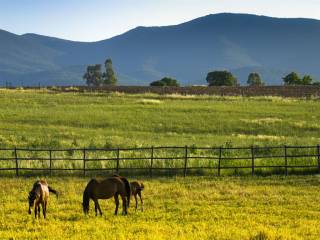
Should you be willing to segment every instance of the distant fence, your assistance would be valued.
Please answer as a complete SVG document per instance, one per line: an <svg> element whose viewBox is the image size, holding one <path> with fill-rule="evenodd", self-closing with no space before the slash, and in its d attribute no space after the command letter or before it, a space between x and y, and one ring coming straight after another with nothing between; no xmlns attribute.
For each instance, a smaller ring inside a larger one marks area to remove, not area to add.
<svg viewBox="0 0 320 240"><path fill-rule="evenodd" d="M40 171L50 175L54 172L67 171L80 171L83 176L90 172L101 172L108 171L116 173L139 171L152 177L155 171L174 172L186 176L190 173L197 171L202 175L206 169L211 174L219 176L225 171L231 170L233 174L244 170L246 174L263 174L263 172L276 172L288 175L292 169L303 171L307 169L312 172L316 172L320 173L320 145L316 146L291 146L259 147L255 146L247 147L214 147L210 148L190 147L158 147L136 148L115 148L91 149L87 148L79 149L29 149L15 148L11 149L5 148L0 149L0 172L11 171L17 176L29 171L35 172Z"/></svg>
<svg viewBox="0 0 320 240"><path fill-rule="evenodd" d="M77 86L63 86L59 87L51 86L53 87L47 86L46 88L53 91L64 92L118 92L132 94L152 93L159 94L170 94L193 95L206 95L229 96L269 96L292 97L320 97L320 86L310 85L311 86L305 86L209 86L211 87L203 86L177 87L166 87L144 86L105 86L99 87ZM40 87L25 87L25 89L39 89Z"/></svg>

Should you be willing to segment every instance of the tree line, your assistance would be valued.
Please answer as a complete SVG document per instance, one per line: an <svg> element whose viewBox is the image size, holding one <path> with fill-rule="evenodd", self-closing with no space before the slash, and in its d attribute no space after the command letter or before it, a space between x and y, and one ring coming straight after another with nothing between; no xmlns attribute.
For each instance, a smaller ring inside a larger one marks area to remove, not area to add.
<svg viewBox="0 0 320 240"><path fill-rule="evenodd" d="M88 86L94 86L117 85L118 81L114 70L113 69L112 60L109 58L104 62L105 70L103 73L101 64L91 65L87 66L87 69L83 77L85 79ZM222 71L212 71L207 74L206 80L209 86L240 86L237 78L229 71L224 70ZM291 72L282 78L284 85L316 85L320 86L320 82L315 80L309 75L305 75L301 77L297 72ZM179 87L180 83L176 79L169 77L165 77L161 79L151 82L149 86L172 86ZM249 74L247 81L248 86L264 86L265 84L260 74L255 72Z"/></svg>
<svg viewBox="0 0 320 240"><path fill-rule="evenodd" d="M206 80L208 82L209 86L240 86L236 77L232 75L232 73L228 71L214 71L208 73ZM316 81L309 75L305 75L301 78L298 73L294 72L291 72L282 78L284 85L320 85L320 81ZM247 80L247 84L250 86L264 86L265 84L259 73L253 72L254 73L250 73Z"/></svg>

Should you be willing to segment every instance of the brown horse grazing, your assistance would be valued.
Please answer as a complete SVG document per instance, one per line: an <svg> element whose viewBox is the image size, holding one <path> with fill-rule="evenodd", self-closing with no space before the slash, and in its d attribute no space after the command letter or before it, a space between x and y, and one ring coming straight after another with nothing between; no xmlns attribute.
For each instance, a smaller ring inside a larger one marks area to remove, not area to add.
<svg viewBox="0 0 320 240"><path fill-rule="evenodd" d="M89 211L89 202L91 198L95 204L95 212L97 217L97 211L98 209L101 216L102 214L101 209L97 199L108 199L114 196L116 206L115 215L117 215L119 204L119 194L122 199L123 207L123 214L126 215L127 213L127 198L130 202L130 197L131 191L129 182L124 177L123 179L118 176L115 176L99 181L95 179L90 180L85 189L83 195L83 210L86 215Z"/></svg>
<svg viewBox="0 0 320 240"><path fill-rule="evenodd" d="M131 186L128 180L126 180L128 179L124 177L117 174L114 174L113 177L117 177L119 178L125 183L126 187L126 188L130 189L130 194L131 192ZM127 197L127 208L129 208L130 204L131 194L128 196Z"/></svg>
<svg viewBox="0 0 320 240"><path fill-rule="evenodd" d="M28 199L29 201L29 208L28 213L31 214L33 205L34 206L34 210L35 218L37 218L37 214L39 219L40 217L40 206L41 204L44 218L46 218L46 213L47 205L49 197L49 192L55 193L57 197L58 195L57 191L48 186L47 182L44 180L40 180L35 182L32 189L29 193Z"/></svg>
<svg viewBox="0 0 320 240"><path fill-rule="evenodd" d="M138 207L137 194L140 198L141 204L141 211L143 211L143 201L141 193L144 188L144 185L141 181L140 183L136 181L134 181L130 183L131 187L131 192L135 199L136 204L135 209L136 211Z"/></svg>

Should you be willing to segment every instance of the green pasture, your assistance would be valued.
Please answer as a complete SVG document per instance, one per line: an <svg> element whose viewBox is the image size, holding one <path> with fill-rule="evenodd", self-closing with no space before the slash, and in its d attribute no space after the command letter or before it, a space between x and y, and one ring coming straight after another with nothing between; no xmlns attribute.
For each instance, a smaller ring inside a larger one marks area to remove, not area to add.
<svg viewBox="0 0 320 240"><path fill-rule="evenodd" d="M92 208L89 216L84 216L81 206L83 189L91 177L65 177L72 172L53 172L53 177L47 177L49 184L61 193L58 199L51 195L47 219L34 220L33 215L27 215L28 206L27 197L37 174L48 176L48 172L34 172L30 178L3 177L8 173L2 171L0 194L0 239L269 239L318 239L320 233L319 226L320 220L319 175L308 176L230 177L215 177L217 161L194 159L188 162L188 167L207 165L214 168L207 172L207 177L174 177L182 173L166 172L169 178L157 177L151 179L135 172L130 173L130 180L136 179L135 174L143 181L146 187L143 193L145 200L145 212L135 211L130 207L128 216L114 216L114 200L100 200L104 216L95 218ZM31 90L0 90L0 148L74 148L79 150L53 153L55 158L83 158L82 148L100 148L170 146L211 147L306 145L316 145L320 143L319 124L320 111L318 99L296 99L273 97L256 97L252 98L234 97L165 95L144 94L132 95L113 93L60 93L43 89L39 91ZM182 159L171 161L156 160L153 167L181 167L184 163ZM19 167L48 167L48 160L19 161ZM83 161L62 161L53 162L55 167L82 168ZM19 158L39 158L48 157L48 152L28 152L18 151ZM188 156L211 155L216 157L219 153L215 150L195 150L189 149ZM115 161L98 161L86 163L92 168L114 167ZM89 152L87 157L93 159L104 157L116 158L116 153L112 151L107 153ZM151 151L131 152L121 152L122 156L148 158ZM131 167L147 167L150 160L136 162L128 161L121 162L122 166ZM303 150L289 149L287 154L316 154L316 149ZM248 154L247 150L233 152L223 152L223 157L233 157ZM283 164L283 158L264 161L258 160L257 164ZM0 151L0 158L14 158L13 151ZM172 150L170 154L183 159L184 149ZM1 167L13 167L16 161L1 161ZM270 154L269 149L255 151L256 155ZM154 157L165 156L166 152L155 150ZM288 159L293 164L298 164L306 159ZM317 165L317 156L309 160L313 165ZM284 154L280 149L270 153L276 155ZM100 177L107 176L110 172L100 173ZM221 164L233 164L225 161Z"/></svg>
<svg viewBox="0 0 320 240"><path fill-rule="evenodd" d="M319 121L320 115L319 99L297 99L274 97L236 97L163 95L147 94L132 95L116 93L65 93L46 90L3 90L0 93L0 148L74 148L78 149L87 148L102 148L168 146L213 147L230 147L300 145L316 145L320 143L320 125ZM217 161L193 159L188 162L188 167L217 167ZM174 161L155 161L154 167L184 167L183 159ZM53 157L60 158L81 158L84 154L80 151L55 152ZM107 158L116 158L116 151L111 152L89 152L87 157L92 159ZM158 150L154 153L156 157L174 156L180 158L184 158L184 149L168 152ZM30 152L18 151L19 157L32 158L48 157L48 152ZM48 167L48 161L24 161L19 164L20 167ZM54 162L55 167L82 168L82 161L63 162ZM122 152L121 157L138 157L149 158L151 153L147 150L139 152ZM122 167L145 167L150 165L149 160L137 162L129 161L122 161ZM88 168L111 168L115 165L114 161L88 163ZM188 151L190 156L205 156L218 157L219 153L215 151ZM248 150L222 152L224 157L250 156ZM299 150L291 148L291 154L305 155L310 154L317 155L317 148ZM265 161L259 160L258 165L282 165L284 161L282 157ZM283 149L279 149L265 152L257 151L256 155L272 154L283 156ZM289 164L298 165L305 165L306 159L302 157L298 159L289 159ZM14 157L14 153L10 151L0 151L0 158ZM1 167L14 167L14 161L1 161ZM318 161L316 157L307 159L309 165L316 166ZM250 160L236 164L242 166L250 164ZM225 166L234 164L224 160Z"/></svg>
<svg viewBox="0 0 320 240"><path fill-rule="evenodd" d="M7 147L19 146L34 147L46 146L55 147L85 147L92 146L97 147L162 146L173 145L182 146L186 145L207 146L219 146L227 144L233 146L295 144L318 144L320 139L319 133L320 127L319 119L320 115L319 100L289 99L274 97L232 97L161 95L148 94L136 95L97 93L56 93L45 90L41 91L28 90L0 90L0 147Z"/></svg>

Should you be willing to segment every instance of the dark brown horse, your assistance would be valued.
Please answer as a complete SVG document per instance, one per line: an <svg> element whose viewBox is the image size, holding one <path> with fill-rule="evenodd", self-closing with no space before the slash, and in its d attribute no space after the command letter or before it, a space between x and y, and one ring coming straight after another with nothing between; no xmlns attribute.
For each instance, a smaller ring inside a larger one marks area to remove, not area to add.
<svg viewBox="0 0 320 240"><path fill-rule="evenodd" d="M101 216L102 214L101 209L97 199L108 199L114 197L116 206L115 215L117 215L119 204L119 194L122 199L123 207L123 214L127 214L127 207L129 204L131 192L130 185L127 179L123 177L118 176L114 176L100 181L96 179L90 180L85 189L83 195L83 210L86 215L89 211L89 203L91 198L94 202L95 206L95 212L97 217L97 211L98 209Z"/></svg>
<svg viewBox="0 0 320 240"><path fill-rule="evenodd" d="M34 206L34 214L36 219L38 214L38 218L40 218L40 206L41 204L44 218L46 218L46 213L49 196L49 192L55 193L57 197L58 195L57 191L48 186L47 182L44 180L40 180L35 182L32 189L29 193L28 199L29 201L29 208L28 213L31 214L33 206Z"/></svg>
<svg viewBox="0 0 320 240"><path fill-rule="evenodd" d="M137 195L139 196L141 203L141 211L143 211L143 201L141 193L144 188L144 184L142 182L134 181L130 183L131 188L131 192L135 199L136 204L135 207L136 211L138 207Z"/></svg>

